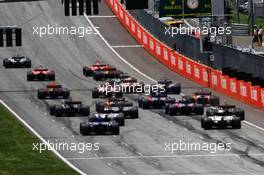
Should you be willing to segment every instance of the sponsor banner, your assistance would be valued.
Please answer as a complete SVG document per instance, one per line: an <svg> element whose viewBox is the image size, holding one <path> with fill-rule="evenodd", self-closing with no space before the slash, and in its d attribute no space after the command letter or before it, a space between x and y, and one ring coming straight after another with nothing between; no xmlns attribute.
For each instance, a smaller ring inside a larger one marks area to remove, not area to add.
<svg viewBox="0 0 264 175"><path fill-rule="evenodd" d="M261 88L261 107L264 108L264 88Z"/></svg>
<svg viewBox="0 0 264 175"><path fill-rule="evenodd" d="M250 86L250 93L251 103L252 103L257 106L261 107L261 90L259 86Z"/></svg>
<svg viewBox="0 0 264 175"><path fill-rule="evenodd" d="M238 81L234 78L229 78L229 95L237 98L239 97L238 94L239 94L238 91Z"/></svg>
<svg viewBox="0 0 264 175"><path fill-rule="evenodd" d="M228 94L230 94L230 90L229 81L228 82L229 77L228 76L220 75L220 90L225 93Z"/></svg>
<svg viewBox="0 0 264 175"><path fill-rule="evenodd" d="M246 82L242 81L239 82L240 95L240 99L244 101L245 102L251 102L250 97L250 84Z"/></svg>
<svg viewBox="0 0 264 175"><path fill-rule="evenodd" d="M212 70L209 72L210 82L210 87L215 90L220 90L220 76L218 71L210 69Z"/></svg>

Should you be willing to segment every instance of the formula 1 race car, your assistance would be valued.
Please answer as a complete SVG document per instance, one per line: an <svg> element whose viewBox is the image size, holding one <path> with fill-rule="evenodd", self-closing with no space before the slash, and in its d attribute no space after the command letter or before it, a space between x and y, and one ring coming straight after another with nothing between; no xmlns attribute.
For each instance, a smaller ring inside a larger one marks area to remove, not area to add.
<svg viewBox="0 0 264 175"><path fill-rule="evenodd" d="M117 122L111 118L110 118L106 115L102 116L102 114L101 114L96 113L91 116L87 122L84 122L80 123L80 133L83 135L97 134L108 133L115 135L119 135L120 129L118 122Z"/></svg>
<svg viewBox="0 0 264 175"><path fill-rule="evenodd" d="M37 94L38 98L41 99L48 99L46 98L52 99L56 99L60 98L67 99L70 97L70 93L69 89L65 88L62 88L62 85L57 85L56 83L52 83L48 85L46 86L48 87L44 88L38 89Z"/></svg>
<svg viewBox="0 0 264 175"><path fill-rule="evenodd" d="M145 86L143 82L139 82L133 77L126 77L128 78L123 78L113 79L108 82L113 85L117 85L121 88L123 93L144 93L144 86Z"/></svg>
<svg viewBox="0 0 264 175"><path fill-rule="evenodd" d="M201 127L205 129L210 129L215 126L215 127L224 128L231 126L232 128L239 129L241 128L241 121L245 119L245 114L243 110L234 106L229 106L223 105L225 106L211 107L206 110L206 112L201 121Z"/></svg>
<svg viewBox="0 0 264 175"><path fill-rule="evenodd" d="M118 107L114 107L106 106L103 108L99 108L99 110L97 112L109 114L112 114L110 113L116 114L120 113L124 114L125 118L138 118L139 114L138 113L138 107L134 106Z"/></svg>
<svg viewBox="0 0 264 175"><path fill-rule="evenodd" d="M123 93L120 88L119 90L118 88L113 86L107 82L103 84L96 88L93 88L92 91L92 98L98 98L100 97L105 98L114 96L118 98L123 97Z"/></svg>
<svg viewBox="0 0 264 175"><path fill-rule="evenodd" d="M81 101L77 101L67 100L65 101L59 105L51 105L50 108L50 115L53 115L57 117L70 116L89 116L90 114L90 107L85 105L83 105Z"/></svg>
<svg viewBox="0 0 264 175"><path fill-rule="evenodd" d="M108 64L103 64L98 61L96 63L90 66L87 66L83 67L83 75L88 76L92 76L94 72L99 71L108 71L115 70L117 69L113 67Z"/></svg>
<svg viewBox="0 0 264 175"><path fill-rule="evenodd" d="M175 99L168 96L166 95L168 94L164 93L158 92L160 93L152 93L151 95L147 96L141 96L138 100L138 104L140 108L146 109L153 108L160 109L164 108L166 104L171 104L175 103Z"/></svg>
<svg viewBox="0 0 264 175"><path fill-rule="evenodd" d="M110 70L112 69L108 70L99 70L94 72L92 76L93 76L94 80L99 81L105 80L108 79L119 78L122 74L123 76L123 72L122 72L118 70L114 69Z"/></svg>
<svg viewBox="0 0 264 175"><path fill-rule="evenodd" d="M31 61L28 57L17 55L16 56L8 57L10 58L5 58L3 61L3 66L6 68L31 68Z"/></svg>
<svg viewBox="0 0 264 175"><path fill-rule="evenodd" d="M192 97L187 96L183 96L182 99L173 104L166 104L165 109L165 113L170 115L171 116L179 114L190 115L190 114L203 115L204 113L204 106L201 104L196 103Z"/></svg>
<svg viewBox="0 0 264 175"><path fill-rule="evenodd" d="M133 103L126 100L124 99L126 98L121 98L114 97L110 98L106 101L102 101L96 102L96 103L95 107L97 112L103 111L102 110L106 107L128 107L133 106Z"/></svg>
<svg viewBox="0 0 264 175"><path fill-rule="evenodd" d="M213 95L212 92L211 92L207 90L200 90L194 93L193 94L193 98L195 101L196 102L200 104L206 105L217 106L220 104L220 100L218 96Z"/></svg>
<svg viewBox="0 0 264 175"><path fill-rule="evenodd" d="M160 92L164 92L168 94L180 94L181 92L181 84L179 83L173 83L171 80L165 79L161 80L159 80L157 84L151 85L153 86L157 86L159 88Z"/></svg>
<svg viewBox="0 0 264 175"><path fill-rule="evenodd" d="M51 70L46 69L42 67L35 69L31 71L27 72L27 81L54 81L55 79L55 72Z"/></svg>

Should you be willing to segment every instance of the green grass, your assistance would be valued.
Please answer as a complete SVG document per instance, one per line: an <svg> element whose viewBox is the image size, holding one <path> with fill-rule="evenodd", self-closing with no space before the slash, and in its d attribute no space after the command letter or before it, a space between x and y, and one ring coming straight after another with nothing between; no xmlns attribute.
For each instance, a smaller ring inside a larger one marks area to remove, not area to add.
<svg viewBox="0 0 264 175"><path fill-rule="evenodd" d="M0 175L49 175L53 174L60 175L73 175L78 174L69 167L62 161L57 158L52 152L48 151L42 152L41 155L38 151L33 151L32 143L39 143L40 141L33 136L22 124L0 104Z"/></svg>
<svg viewBox="0 0 264 175"><path fill-rule="evenodd" d="M240 23L243 24L248 24L248 20L249 16L245 14L240 13ZM256 24L259 28L260 24L263 28L264 26L264 18L256 18ZM234 23L238 23L237 16L237 15L234 11L232 17L232 22Z"/></svg>

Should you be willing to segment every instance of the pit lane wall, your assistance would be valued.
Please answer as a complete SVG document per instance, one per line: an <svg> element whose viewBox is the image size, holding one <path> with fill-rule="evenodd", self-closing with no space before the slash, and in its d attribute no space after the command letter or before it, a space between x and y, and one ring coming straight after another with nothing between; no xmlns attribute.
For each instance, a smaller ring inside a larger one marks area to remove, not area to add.
<svg viewBox="0 0 264 175"><path fill-rule="evenodd" d="M199 63L190 59L185 56L180 54L169 47L155 38L134 19L123 7L119 2L119 0L106 0L108 4L121 23L127 30L137 41L139 44L143 45L145 49L162 63L176 73L181 75L205 87L208 87L216 91L234 98L259 108L264 109L264 88L257 86L252 86L250 82L246 82L233 78L223 75L221 71L213 69L205 65ZM188 44L188 41L185 42Z"/></svg>

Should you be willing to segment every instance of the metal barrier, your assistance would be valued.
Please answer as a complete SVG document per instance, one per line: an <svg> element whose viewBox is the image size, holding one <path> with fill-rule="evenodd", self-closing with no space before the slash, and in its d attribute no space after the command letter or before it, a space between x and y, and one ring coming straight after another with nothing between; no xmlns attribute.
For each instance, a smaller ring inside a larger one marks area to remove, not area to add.
<svg viewBox="0 0 264 175"><path fill-rule="evenodd" d="M145 29L159 40L164 43L168 46L175 49L180 53L185 55L194 60L209 66L214 66L212 67L217 69L222 70L223 67L232 66L240 70L248 73L252 73L254 76L258 76L264 78L264 73L263 69L264 63L264 57L257 55L249 53L244 53L234 48L229 47L215 44L213 44L213 51L214 51L213 55L215 59L214 63L212 65L208 58L208 54L200 54L200 40L192 36L186 35L179 35L172 37L165 34L165 27L169 27L168 26L144 10L132 10L128 12L145 28Z"/></svg>

